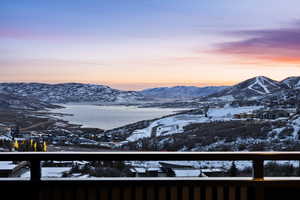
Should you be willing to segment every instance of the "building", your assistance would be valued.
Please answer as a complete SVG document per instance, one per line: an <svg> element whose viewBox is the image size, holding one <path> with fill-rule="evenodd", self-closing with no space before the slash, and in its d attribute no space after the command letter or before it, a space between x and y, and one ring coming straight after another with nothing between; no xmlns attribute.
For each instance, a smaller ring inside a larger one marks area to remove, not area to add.
<svg viewBox="0 0 300 200"><path fill-rule="evenodd" d="M290 116L289 112L288 112L284 110L269 110L267 111L261 111L257 112L256 117L256 118L263 119L275 119L283 117L288 117Z"/></svg>
<svg viewBox="0 0 300 200"><path fill-rule="evenodd" d="M254 118L261 119L275 119L283 117L289 117L290 115L291 114L287 111L283 110L261 110L254 113L243 113L235 114L234 117L236 119L256 119Z"/></svg>

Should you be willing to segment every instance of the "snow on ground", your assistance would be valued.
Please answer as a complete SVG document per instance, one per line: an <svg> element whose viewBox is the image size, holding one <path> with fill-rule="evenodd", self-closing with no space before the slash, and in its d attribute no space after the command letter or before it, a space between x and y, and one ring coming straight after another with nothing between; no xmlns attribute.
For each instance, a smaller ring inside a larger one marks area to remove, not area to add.
<svg viewBox="0 0 300 200"><path fill-rule="evenodd" d="M175 176L178 177L198 177L201 173L202 172L198 169L199 170L191 169L174 169Z"/></svg>
<svg viewBox="0 0 300 200"><path fill-rule="evenodd" d="M185 114L181 115L178 115L170 117L163 118L155 121L151 123L148 127L143 129L135 130L130 137L127 138L127 141L133 142L143 138L151 137L152 133L156 136L170 135L183 132L183 127L189 124L194 123L208 122L211 121L207 118L203 117L203 115L190 115Z"/></svg>
<svg viewBox="0 0 300 200"><path fill-rule="evenodd" d="M213 99L224 101L232 101L236 99L231 95L227 95L225 96L224 96L212 98Z"/></svg>
<svg viewBox="0 0 300 200"><path fill-rule="evenodd" d="M256 79L258 84L264 89L265 93L270 93L270 92L267 88L261 81L260 79L264 79L261 77L257 77ZM266 80L265 78L264 81Z"/></svg>
<svg viewBox="0 0 300 200"><path fill-rule="evenodd" d="M269 135L271 138L271 134L274 134L274 138L277 139L278 139L278 135L287 127L279 127L281 128L276 128L272 130L269 132Z"/></svg>
<svg viewBox="0 0 300 200"><path fill-rule="evenodd" d="M200 169L215 170L220 169L227 170L231 167L232 163L232 161L130 161L130 164L137 167L142 168L148 169L149 168L159 168L161 165L158 163L161 162L177 165L187 166L191 166L195 168L196 169ZM240 169L244 169L247 167L252 167L252 162L250 161L236 161L235 163L237 168Z"/></svg>
<svg viewBox="0 0 300 200"><path fill-rule="evenodd" d="M159 168L160 166L159 162L162 162L171 164L187 166L191 166L195 168L196 169L202 169L200 170L204 172L204 170L211 171L218 171L222 170L225 171L229 170L232 165L232 161L129 161L132 165L137 167L138 168L148 169L151 168ZM264 163L265 166L268 163L275 163L279 165L291 165L295 167L299 167L299 161L292 160L282 161L276 161L266 160ZM235 161L235 165L239 170L243 170L247 168L252 168L252 161Z"/></svg>
<svg viewBox="0 0 300 200"><path fill-rule="evenodd" d="M300 130L300 117L298 117L298 118L293 121L292 120L292 125L294 130L292 134L295 139L298 139L298 133Z"/></svg>
<svg viewBox="0 0 300 200"><path fill-rule="evenodd" d="M248 85L248 89L249 89L263 95L265 94L269 94L270 92L265 83L266 83L273 86L278 88L279 86L265 78L260 76L261 77L256 77L255 82L249 86ZM259 86L265 91L263 92L253 88L253 87L257 85Z"/></svg>
<svg viewBox="0 0 300 200"><path fill-rule="evenodd" d="M17 166L11 162L13 161L0 161L0 170L11 170L15 168Z"/></svg>
<svg viewBox="0 0 300 200"><path fill-rule="evenodd" d="M43 167L42 170L42 177L45 178L61 178L63 174L63 172L69 171L72 168L68 167ZM26 172L20 176L22 177L20 178L29 178L30 176L30 172L28 171Z"/></svg>
<svg viewBox="0 0 300 200"><path fill-rule="evenodd" d="M251 112L261 108L261 106L257 106L235 107L227 107L221 108L211 108L208 112L208 117L204 117L203 115L181 114L169 117L162 118L151 123L147 128L136 130L132 133L132 135L127 138L127 141L132 142L136 141L143 138L148 138L152 136L162 136L175 134L180 133L184 131L183 127L195 123L202 123L216 121L220 121L233 120L233 115L235 114Z"/></svg>
<svg viewBox="0 0 300 200"><path fill-rule="evenodd" d="M263 107L261 106L246 106L242 107L233 107L215 108L209 109L208 114L209 117L214 117L212 118L216 119L220 118L224 120L230 118L231 118L236 114L252 112L252 111L257 110Z"/></svg>
<svg viewBox="0 0 300 200"><path fill-rule="evenodd" d="M252 84L249 86L248 85L248 89L252 90L260 94L265 94L265 93L260 91L253 88L255 85L259 83L258 77L256 77L256 81Z"/></svg>

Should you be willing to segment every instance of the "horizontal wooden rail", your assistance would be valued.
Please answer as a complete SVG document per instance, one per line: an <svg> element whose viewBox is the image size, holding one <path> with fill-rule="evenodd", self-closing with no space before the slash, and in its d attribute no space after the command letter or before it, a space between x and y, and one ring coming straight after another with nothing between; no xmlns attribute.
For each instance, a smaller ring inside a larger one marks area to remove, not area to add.
<svg viewBox="0 0 300 200"><path fill-rule="evenodd" d="M300 160L300 152L0 152L0 161L15 160L62 160L66 161L75 160L144 160L148 161L153 160L174 160L178 161L203 160L218 160L222 161L231 160L239 160L243 161L250 160Z"/></svg>
<svg viewBox="0 0 300 200"><path fill-rule="evenodd" d="M281 194L284 196L297 194L300 188L300 179L292 179L285 177L274 179L265 179L264 174L264 161L269 160L300 160L300 152L9 152L7 153L0 153L0 161L29 161L31 166L31 178L29 181L19 180L1 180L0 184L2 191L11 195L16 188L25 192L30 191L34 199L73 199L73 197L80 200L87 199L94 199L109 200L114 199L119 200L135 199L144 199L175 200L182 199L187 200L196 199L198 200L203 198L208 200L217 199L241 200L254 199L260 200L267 199L273 199ZM62 161L85 160L89 161L98 160L129 160L152 161L156 160L169 161L199 161L203 160L230 161L251 161L253 164L253 174L252 178L230 178L226 177L222 178L162 178L157 177L153 178L104 178L81 180L83 179L41 179L41 161L45 160L55 160ZM20 193L13 193L18 194L23 195Z"/></svg>
<svg viewBox="0 0 300 200"><path fill-rule="evenodd" d="M252 161L253 165L253 179L264 179L264 160L300 160L300 152L4 152L0 152L0 160L4 161L13 160L23 160L31 162L31 181L41 181L41 161L44 160L62 160L60 161L85 160L89 161L96 160L133 160L154 161L152 160L187 161L209 160L232 161L236 160L245 161Z"/></svg>

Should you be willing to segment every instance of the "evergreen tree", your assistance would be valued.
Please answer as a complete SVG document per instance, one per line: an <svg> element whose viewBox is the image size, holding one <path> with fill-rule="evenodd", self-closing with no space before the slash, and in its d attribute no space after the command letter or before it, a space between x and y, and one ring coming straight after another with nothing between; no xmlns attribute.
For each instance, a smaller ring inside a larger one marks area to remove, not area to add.
<svg viewBox="0 0 300 200"><path fill-rule="evenodd" d="M236 177L237 175L238 170L236 166L234 161L233 161L231 166L229 170L229 176L232 177Z"/></svg>

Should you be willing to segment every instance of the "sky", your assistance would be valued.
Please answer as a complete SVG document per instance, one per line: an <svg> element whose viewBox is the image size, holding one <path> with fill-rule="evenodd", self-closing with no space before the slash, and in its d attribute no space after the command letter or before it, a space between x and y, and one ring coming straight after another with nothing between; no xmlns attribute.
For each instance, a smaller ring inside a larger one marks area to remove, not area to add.
<svg viewBox="0 0 300 200"><path fill-rule="evenodd" d="M124 90L138 90L151 87L185 85L205 86L212 85L231 85L252 77L262 75L277 80L281 80L289 76L300 76L300 0L292 0L253 0L125 0L53 0L49 1L31 0L0 0L0 82L42 82L51 83L74 82L101 84Z"/></svg>

